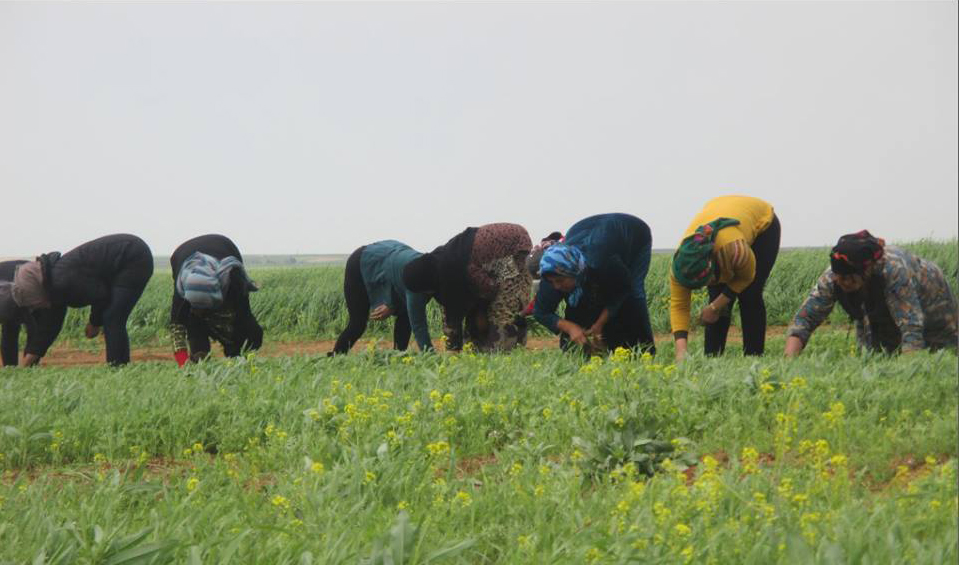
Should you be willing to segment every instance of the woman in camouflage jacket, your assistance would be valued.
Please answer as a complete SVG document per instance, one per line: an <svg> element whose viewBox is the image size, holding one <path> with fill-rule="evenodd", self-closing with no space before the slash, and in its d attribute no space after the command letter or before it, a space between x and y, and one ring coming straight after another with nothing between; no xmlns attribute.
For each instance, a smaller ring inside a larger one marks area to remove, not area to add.
<svg viewBox="0 0 959 565"><path fill-rule="evenodd" d="M821 276L796 315L787 332L786 356L794 356L804 348L813 332L829 315L837 301L855 322L859 344L872 350L890 353L897 351L908 352L928 348L933 350L957 346L957 303L942 271L938 266L903 249L885 245L884 241L864 231L843 236L830 253L831 266Z"/></svg>

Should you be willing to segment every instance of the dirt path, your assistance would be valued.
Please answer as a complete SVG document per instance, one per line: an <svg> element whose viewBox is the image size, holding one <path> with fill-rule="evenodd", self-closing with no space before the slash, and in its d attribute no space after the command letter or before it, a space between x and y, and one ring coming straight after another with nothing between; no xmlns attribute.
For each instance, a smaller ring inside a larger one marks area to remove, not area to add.
<svg viewBox="0 0 959 565"><path fill-rule="evenodd" d="M76 366L100 364L104 362L104 354L101 341L101 349L79 348L70 343L61 343L54 346L42 360L42 364L48 366ZM312 356L324 354L333 348L334 340L319 340L315 341L302 341L266 342L257 355L263 357L298 356ZM172 353L168 347L152 346L143 348L136 348L131 351L131 360L135 362L156 361L173 361ZM534 337L529 340L527 347L534 350L553 348L557 347L557 338ZM767 337L780 336L785 333L786 326L768 327ZM729 341L733 343L741 343L741 333L737 327L730 328ZM370 340L359 340L353 351L363 350ZM379 346L384 349L391 346L390 339L379 339ZM222 349L215 343L213 347L214 356L222 356ZM657 342L668 340L670 336L666 334L656 335ZM434 346L441 349L440 343L436 339Z"/></svg>

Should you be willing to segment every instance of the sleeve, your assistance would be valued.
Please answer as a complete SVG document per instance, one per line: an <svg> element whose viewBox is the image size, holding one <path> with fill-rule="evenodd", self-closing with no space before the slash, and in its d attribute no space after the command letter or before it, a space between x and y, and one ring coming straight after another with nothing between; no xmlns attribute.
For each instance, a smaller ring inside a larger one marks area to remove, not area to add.
<svg viewBox="0 0 959 565"><path fill-rule="evenodd" d="M812 333L824 322L832 311L836 302L835 285L831 269L827 269L818 279L816 284L797 312L787 331L787 336L794 336L799 338L805 346L810 338Z"/></svg>
<svg viewBox="0 0 959 565"><path fill-rule="evenodd" d="M189 302L182 298L174 291L171 305L170 330L173 341L173 352L188 349L188 342L187 325L191 310Z"/></svg>
<svg viewBox="0 0 959 565"><path fill-rule="evenodd" d="M463 331L463 322L465 315L462 309L458 307L451 308L447 307L443 307L443 328L444 334L447 338L447 343L446 348L450 351L458 351L462 350L464 338Z"/></svg>
<svg viewBox="0 0 959 565"><path fill-rule="evenodd" d="M2 362L3 366L14 366L18 365L19 339L20 325L19 321L2 323L2 337L0 337L0 357L2 357Z"/></svg>
<svg viewBox="0 0 959 565"><path fill-rule="evenodd" d="M557 324L560 320L559 316L555 313L558 306L563 297L562 293L553 288L550 284L545 281L541 281L534 300L533 316L541 324L555 334L560 333Z"/></svg>
<svg viewBox="0 0 959 565"><path fill-rule="evenodd" d="M173 351L175 352L188 349L188 330L186 325L173 322L170 326L170 331L173 342Z"/></svg>
<svg viewBox="0 0 959 565"><path fill-rule="evenodd" d="M97 327L103 327L103 321L104 313L109 304L108 300L103 302L98 302L91 305L89 320L90 325Z"/></svg>
<svg viewBox="0 0 959 565"><path fill-rule="evenodd" d="M744 239L737 239L716 250L716 256L721 272L733 274L723 291L726 296L734 298L743 291L753 282L756 272L756 259L754 253Z"/></svg>
<svg viewBox="0 0 959 565"><path fill-rule="evenodd" d="M420 351L428 351L433 349L431 338L429 332L426 309L429 298L422 294L406 292L406 308L412 330Z"/></svg>
<svg viewBox="0 0 959 565"><path fill-rule="evenodd" d="M691 315L691 290L683 286L677 282L671 273L670 276L670 316L671 330L675 338L686 338L690 327Z"/></svg>
<svg viewBox="0 0 959 565"><path fill-rule="evenodd" d="M36 311L28 316L33 316L33 321L28 323L27 342L24 352L43 357L49 348L56 339L62 329L67 310L66 306L62 305ZM33 323L35 330L30 327Z"/></svg>
<svg viewBox="0 0 959 565"><path fill-rule="evenodd" d="M884 271L885 283L885 298L889 311L901 334L903 352L913 351L922 349L926 346L923 334L925 319L919 295L916 281L904 264L898 261L887 261Z"/></svg>
<svg viewBox="0 0 959 565"><path fill-rule="evenodd" d="M498 286L496 282L486 271L482 266L470 262L467 268L467 274L470 281L474 286L480 298L487 300L491 299L495 296Z"/></svg>

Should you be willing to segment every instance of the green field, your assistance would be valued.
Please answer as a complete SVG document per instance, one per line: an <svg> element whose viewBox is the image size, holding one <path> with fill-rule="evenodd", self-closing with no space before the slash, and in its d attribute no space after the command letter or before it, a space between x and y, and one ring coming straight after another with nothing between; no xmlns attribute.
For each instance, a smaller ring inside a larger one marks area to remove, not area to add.
<svg viewBox="0 0 959 565"><path fill-rule="evenodd" d="M954 351L888 357L858 353L845 326L821 330L801 358L782 359L783 337L769 338L767 357L745 359L735 345L724 358L704 358L698 341L688 361L676 368L667 339L656 358L637 359L624 352L591 360L549 349L494 355L410 354L359 347L350 356L213 359L180 370L171 362L108 366L0 370L0 563L795 563L955 563L959 556L957 356ZM271 339L332 337L343 322L339 286L343 268L255 270L264 288L253 303ZM780 258L766 294L772 323L786 323L823 267L822 252L789 251ZM135 313L135 344L162 343L170 290L169 275L160 273ZM649 284L655 328L666 331L664 258L656 257ZM956 244L917 244L956 281ZM79 336L81 319L72 314L68 333Z"/></svg>

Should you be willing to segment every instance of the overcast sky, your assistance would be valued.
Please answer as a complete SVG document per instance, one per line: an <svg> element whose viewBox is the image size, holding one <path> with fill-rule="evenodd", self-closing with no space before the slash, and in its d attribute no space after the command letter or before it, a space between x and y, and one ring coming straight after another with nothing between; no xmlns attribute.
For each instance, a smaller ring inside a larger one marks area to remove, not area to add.
<svg viewBox="0 0 959 565"><path fill-rule="evenodd" d="M674 247L694 214L713 196L740 192L771 201L782 222L783 246L832 245L841 234L866 228L891 240L955 237L958 222L957 2L940 2L344 3L0 3L0 187L3 215L0 257L64 250L105 233L132 232L146 239L156 255L168 255L183 240L210 231L228 235L247 253L345 253L377 239L398 239L426 251L470 225L504 221L524 224L535 240L595 212L635 213L652 227L655 247Z"/></svg>

